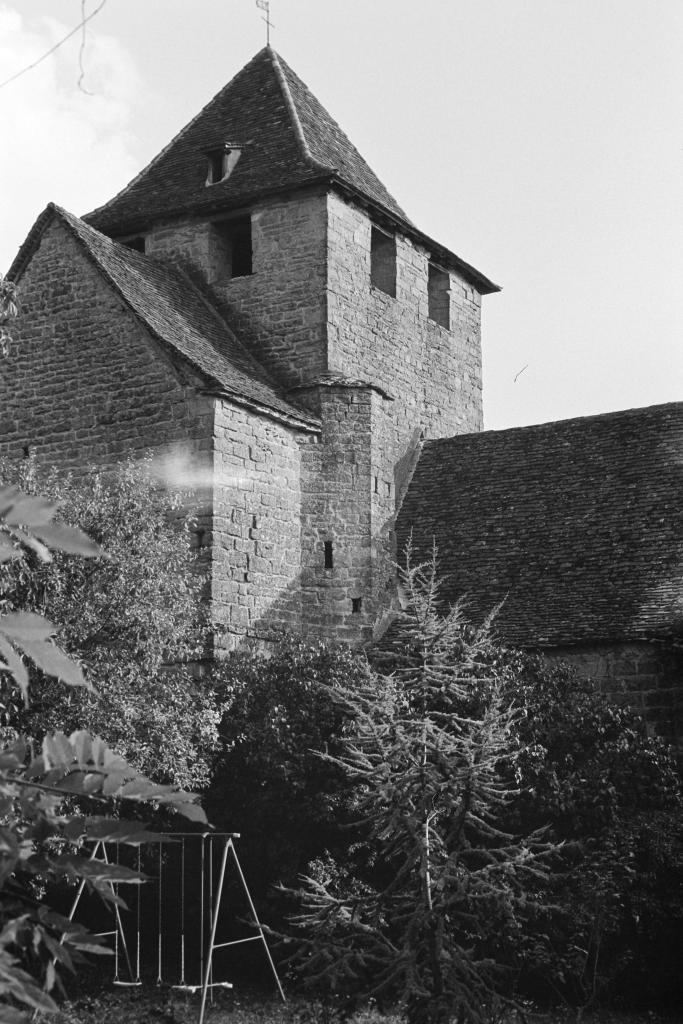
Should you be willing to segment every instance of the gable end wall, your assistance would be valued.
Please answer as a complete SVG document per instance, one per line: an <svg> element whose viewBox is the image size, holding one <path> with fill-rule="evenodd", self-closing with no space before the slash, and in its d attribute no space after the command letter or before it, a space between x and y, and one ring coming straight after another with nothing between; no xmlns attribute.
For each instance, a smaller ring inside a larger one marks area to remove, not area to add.
<svg viewBox="0 0 683 1024"><path fill-rule="evenodd" d="M0 363L0 455L20 459L27 444L40 463L79 471L94 464L110 468L130 454L140 455L150 448L161 454L182 448L193 461L208 460L212 441L213 400L199 394L200 379L180 365L175 366L111 287L67 229L56 220L46 229L38 248L19 283L21 313L12 326L13 341L9 357Z"/></svg>

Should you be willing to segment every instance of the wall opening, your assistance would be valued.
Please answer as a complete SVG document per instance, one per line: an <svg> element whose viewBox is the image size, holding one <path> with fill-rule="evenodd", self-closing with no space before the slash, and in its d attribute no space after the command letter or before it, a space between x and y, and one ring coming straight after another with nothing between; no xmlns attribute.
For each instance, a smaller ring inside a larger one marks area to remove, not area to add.
<svg viewBox="0 0 683 1024"><path fill-rule="evenodd" d="M240 148L225 144L205 152L207 160L207 176L205 184L209 186L225 180L229 177L241 154Z"/></svg>
<svg viewBox="0 0 683 1024"><path fill-rule="evenodd" d="M352 598L352 614L359 614L362 609L362 598L358 597L354 597L356 598Z"/></svg>
<svg viewBox="0 0 683 1024"><path fill-rule="evenodd" d="M371 284L394 298L396 294L396 242L395 237L372 225L371 230Z"/></svg>
<svg viewBox="0 0 683 1024"><path fill-rule="evenodd" d="M428 268L428 316L446 329L450 329L450 277L448 273L429 261Z"/></svg>
<svg viewBox="0 0 683 1024"><path fill-rule="evenodd" d="M213 224L214 237L216 244L218 260L218 266L222 269L217 278L226 277L230 279L253 274L252 251L252 234L251 215L219 222Z"/></svg>
<svg viewBox="0 0 683 1024"><path fill-rule="evenodd" d="M325 569L331 569L334 567L333 546L332 541L324 541L324 565Z"/></svg>

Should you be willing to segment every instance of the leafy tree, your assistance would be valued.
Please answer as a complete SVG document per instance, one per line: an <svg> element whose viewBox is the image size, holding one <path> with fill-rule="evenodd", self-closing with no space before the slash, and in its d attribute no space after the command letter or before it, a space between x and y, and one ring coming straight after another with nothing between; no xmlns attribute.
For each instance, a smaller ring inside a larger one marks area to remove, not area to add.
<svg viewBox="0 0 683 1024"><path fill-rule="evenodd" d="M84 952L106 953L100 941L48 907L41 898L49 881L65 880L81 881L110 904L116 899L112 883L141 883L141 875L87 855L86 842L100 840L135 845L157 837L138 822L104 816L65 813L64 802L76 797L101 809L119 800L170 805L192 820L205 822L205 816L189 793L150 782L103 742L80 730L68 737L60 732L45 736L39 757L20 739L0 751L0 991L3 1023L20 1024L28 1020L21 1007L52 1012L57 1008L49 992L60 985L56 965L73 970ZM51 547L96 558L99 549L78 530L53 522L55 506L40 498L24 494L14 487L0 489L0 566L23 561L28 550L48 561ZM80 668L49 640L55 628L45 618L32 612L11 612L0 616L0 675L16 685L28 702L29 677L23 657L27 657L48 676L56 676L69 686L88 687ZM45 979L42 989L35 981Z"/></svg>
<svg viewBox="0 0 683 1024"><path fill-rule="evenodd" d="M348 827L348 786L344 772L335 764L321 760L317 752L338 752L347 714L329 695L340 687L355 689L370 678L366 660L346 647L285 637L270 653L234 652L214 669L218 696L225 709L220 729L220 749L214 765L212 784L206 795L206 806L214 824L241 832L241 854L253 889L271 924L283 909L272 885L277 882L293 884L309 862L329 849L342 855L354 838Z"/></svg>
<svg viewBox="0 0 683 1024"><path fill-rule="evenodd" d="M70 656L85 667L94 689L74 689L60 685L38 689L28 712L13 705L6 686L0 689L0 700L5 706L5 724L35 737L58 728L68 733L80 727L99 734L135 767L161 781L187 786L206 785L220 712L207 679L197 676L196 663L204 653L205 633L200 620L202 571L190 547L189 527L178 496L168 495L154 487L150 463L124 465L117 476L105 479L97 473L76 479L60 477L55 471L41 478L30 459L18 468L5 464L4 477L18 476L25 490L46 495L43 504L59 503L60 523L52 523L52 531L78 525L101 546L101 556L83 561L58 552L49 562L35 543L25 559L11 562L0 576L0 609L32 611L46 615L60 626L60 640Z"/></svg>
<svg viewBox="0 0 683 1024"><path fill-rule="evenodd" d="M519 794L508 809L506 827L526 831L546 824L550 837L562 844L550 882L553 916L543 927L551 941L537 946L537 955L529 958L525 979L537 994L554 990L576 1003L585 1004L606 996L646 1000L649 1005L679 1005L683 996L677 952L683 932L683 832L680 821L681 799L679 775L672 753L661 740L648 736L644 722L632 708L606 700L592 681L581 679L569 666L514 652L504 652L507 694L523 712L516 727L522 745L516 766Z"/></svg>
<svg viewBox="0 0 683 1024"><path fill-rule="evenodd" d="M381 671L360 693L339 687L334 695L353 722L339 755L325 758L344 770L356 786L356 812L366 828L366 843L377 852L371 870L358 875L323 861L309 877L300 895L302 907L293 922L304 932L299 960L309 979L367 994L393 993L405 1004L410 1024L483 1021L499 1002L507 984L504 968L527 920L538 908L531 893L545 881L543 858L550 851L537 833L520 838L501 830L500 819L514 794L509 781L519 753L514 736L516 717L505 694L503 673L497 670L488 622L476 630L465 623L461 606L441 615L435 565L411 567L409 557L400 577L408 605L374 659Z"/></svg>

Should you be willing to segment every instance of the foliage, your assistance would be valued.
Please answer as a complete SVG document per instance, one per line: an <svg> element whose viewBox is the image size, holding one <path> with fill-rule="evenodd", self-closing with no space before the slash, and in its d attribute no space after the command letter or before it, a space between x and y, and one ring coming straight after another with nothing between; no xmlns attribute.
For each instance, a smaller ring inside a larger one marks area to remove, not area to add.
<svg viewBox="0 0 683 1024"><path fill-rule="evenodd" d="M18 315L18 299L16 285L0 273L0 359L8 354L11 337L7 324Z"/></svg>
<svg viewBox="0 0 683 1024"><path fill-rule="evenodd" d="M648 736L643 721L632 708L608 701L590 681L580 679L569 667L508 651L505 655L508 693L524 712L517 725L521 748L517 764L519 794L509 810L508 827L524 831L547 823L551 838L564 843L551 882L555 913L545 929L552 941L542 946L528 974L537 991L553 987L575 1003L591 1003L601 994L644 999L650 1005L681 1002L680 971L677 954L683 929L683 857L680 784L675 762L662 740Z"/></svg>
<svg viewBox="0 0 683 1024"><path fill-rule="evenodd" d="M203 577L190 550L188 528L178 496L168 496L153 485L149 462L125 464L116 477L61 478L54 472L40 479L30 458L18 469L23 488L47 494L49 502L58 502L60 521L50 528L65 535L69 524L80 527L102 547L102 556L85 561L58 554L48 562L35 547L22 561L15 561L0 575L0 608L44 613L59 625L61 642L71 657L86 667L95 690L75 690L62 686L35 689L29 712L7 706L7 691L0 691L0 698L6 707L6 720L16 731L37 737L58 727L67 733L81 727L101 735L133 765L158 780L186 786L204 785L208 778L208 759L215 743L219 712L211 690L188 663L203 654L204 634L198 617Z"/></svg>
<svg viewBox="0 0 683 1024"><path fill-rule="evenodd" d="M330 697L330 693L342 685L353 689L369 678L366 661L346 648L285 637L271 653L235 652L217 667L215 686L226 711L220 729L220 751L213 770L213 783L206 797L206 806L215 825L241 832L240 851L252 887L272 924L275 914L273 882L293 883L312 859L327 849L346 850L352 838L344 826L348 818L345 807L347 786L344 774L336 765L321 760L317 751L337 752L346 714Z"/></svg>
<svg viewBox="0 0 683 1024"><path fill-rule="evenodd" d="M60 732L45 735L38 757L21 738L0 751L0 993L3 1003L3 1022L27 1021L21 1007L54 1012L57 1006L49 993L60 985L56 965L73 970L84 952L106 953L99 940L46 906L42 897L51 881L79 881L111 904L118 899L112 883L141 883L141 875L88 854L86 843L113 842L134 845L157 838L138 822L105 816L65 813L65 801L75 797L100 807L120 800L169 805L194 821L207 821L191 793L152 783L97 737L93 738L85 731L76 731L69 737ZM22 493L17 487L0 489L0 565L21 563L29 551L49 563L51 547L97 558L98 547L78 530L54 522L55 506L44 499ZM51 623L35 613L14 611L0 617L0 674L15 683L28 700L28 675L21 654L28 656L47 675L56 675L70 686L87 687L81 671L48 639L55 630ZM43 989L36 983L35 978L44 979Z"/></svg>
<svg viewBox="0 0 683 1024"><path fill-rule="evenodd" d="M377 862L360 877L329 861L319 863L300 893L301 909L292 921L304 932L298 960L310 980L364 993L399 995L410 1022L482 1021L499 1005L506 981L503 965L509 959L526 920L540 910L532 895L546 879L542 860L550 851L537 833L519 839L498 826L513 795L509 780L518 755L514 738L516 716L505 696L503 675L495 667L489 623L476 630L466 624L460 606L440 615L435 563L414 567L408 562L400 577L408 605L376 660L383 670L358 693L341 686L333 695L354 722L339 755L325 758L345 771L356 786L356 813L366 827L366 843L377 851Z"/></svg>

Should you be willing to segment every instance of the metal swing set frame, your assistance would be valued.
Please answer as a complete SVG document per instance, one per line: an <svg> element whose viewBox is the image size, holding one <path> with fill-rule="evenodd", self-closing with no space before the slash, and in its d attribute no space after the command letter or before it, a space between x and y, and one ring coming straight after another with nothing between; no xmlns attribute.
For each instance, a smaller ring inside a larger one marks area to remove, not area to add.
<svg viewBox="0 0 683 1024"><path fill-rule="evenodd" d="M201 1002L197 1024L203 1024L208 999L213 1003L213 989L232 989L232 983L226 980L214 981L214 953L218 950L256 941L262 944L281 999L287 1001L261 924L258 918L235 847L235 840L240 838L240 833L192 832L162 833L163 839L149 845L159 845L158 862L157 959L157 985L165 984L162 974L163 931L162 923L163 883L162 859L163 847L176 841L180 843L180 902L181 922L180 945L180 978L171 988L193 994L201 991ZM199 984L189 984L185 978L186 962L186 841L192 839L201 842L200 863L200 956ZM217 929L223 902L223 892L229 857L231 857L242 890L246 898L257 934L224 942L216 942ZM114 937L114 984L123 987L141 987L141 894L138 889L135 917L136 944L134 968L118 902L113 905L114 929L96 934L100 937ZM100 851L104 864L111 864L105 840L95 840L90 859L96 860ZM69 921L73 920L85 889L86 879L81 879L68 916ZM223 843L215 888L213 884L213 854L215 842ZM208 881L209 907L208 919L210 926L208 943L205 943L206 914L204 881ZM136 870L141 871L142 853L138 845ZM109 882L112 893L117 897L120 883ZM121 977L121 958L125 961L127 980ZM115 863L119 863L118 844Z"/></svg>

